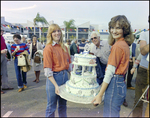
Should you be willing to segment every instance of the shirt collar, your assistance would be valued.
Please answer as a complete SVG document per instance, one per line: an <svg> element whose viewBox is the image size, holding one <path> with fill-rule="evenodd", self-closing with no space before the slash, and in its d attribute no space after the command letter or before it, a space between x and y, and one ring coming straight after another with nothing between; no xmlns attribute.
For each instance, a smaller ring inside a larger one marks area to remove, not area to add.
<svg viewBox="0 0 150 118"><path fill-rule="evenodd" d="M101 46L105 46L104 45L102 40L100 40L100 46L98 48L96 45L96 49L100 48Z"/></svg>
<svg viewBox="0 0 150 118"><path fill-rule="evenodd" d="M57 42L53 41L52 46L56 46L54 45L59 44Z"/></svg>
<svg viewBox="0 0 150 118"><path fill-rule="evenodd" d="M124 39L125 38L121 38L117 41L123 41Z"/></svg>

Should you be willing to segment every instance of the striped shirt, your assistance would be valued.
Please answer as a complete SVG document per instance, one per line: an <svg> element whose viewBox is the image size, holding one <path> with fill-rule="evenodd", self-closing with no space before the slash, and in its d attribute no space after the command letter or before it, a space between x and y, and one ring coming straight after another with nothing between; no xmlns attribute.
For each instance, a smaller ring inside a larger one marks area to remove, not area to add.
<svg viewBox="0 0 150 118"><path fill-rule="evenodd" d="M16 52L15 57L19 56L20 54L26 50L27 50L29 54L30 54L29 50L26 44L24 43L20 43L22 44L13 44L11 47L11 53L13 53L16 47L19 46L21 48Z"/></svg>
<svg viewBox="0 0 150 118"><path fill-rule="evenodd" d="M106 65L108 61L108 58L110 54L111 47L108 43L108 41L102 40L100 41L100 45L98 48L95 44L93 47L91 52L94 53L95 56L98 57L99 57L100 61L104 64Z"/></svg>

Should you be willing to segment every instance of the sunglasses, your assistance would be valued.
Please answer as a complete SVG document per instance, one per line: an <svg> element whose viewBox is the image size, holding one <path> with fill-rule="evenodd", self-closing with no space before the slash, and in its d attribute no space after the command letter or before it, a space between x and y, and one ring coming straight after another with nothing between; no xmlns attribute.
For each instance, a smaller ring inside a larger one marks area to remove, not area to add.
<svg viewBox="0 0 150 118"><path fill-rule="evenodd" d="M96 37L92 38L91 39L91 40L96 39L98 38Z"/></svg>
<svg viewBox="0 0 150 118"><path fill-rule="evenodd" d="M4 30L0 30L3 31L4 33Z"/></svg>

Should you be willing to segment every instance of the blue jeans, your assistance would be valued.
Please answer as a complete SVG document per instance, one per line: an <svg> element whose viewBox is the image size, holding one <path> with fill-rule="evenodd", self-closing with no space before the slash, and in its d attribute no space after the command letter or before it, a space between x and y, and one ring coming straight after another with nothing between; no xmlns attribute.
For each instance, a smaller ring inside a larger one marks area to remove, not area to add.
<svg viewBox="0 0 150 118"><path fill-rule="evenodd" d="M60 95L55 94L55 88L51 81L47 78L46 83L46 88L47 98L47 102L46 115L45 113L46 117L55 117L55 112L57 104L57 100L58 102L58 111L59 117L67 117L66 108L67 110L66 105L66 103L67 101L59 96ZM68 75L66 70L62 70L64 71L57 72L53 72L53 76L55 80L59 87L60 86L62 85L65 84L68 79Z"/></svg>
<svg viewBox="0 0 150 118"><path fill-rule="evenodd" d="M20 66L18 66L18 59L19 58L15 57L14 64L16 75L17 80L18 84L18 88L23 88L23 85L27 85L26 76L26 72L21 71ZM22 76L21 74L22 72ZM22 80L22 78L23 78L23 79Z"/></svg>
<svg viewBox="0 0 150 118"><path fill-rule="evenodd" d="M124 81L124 77L121 75L114 75L114 78L113 76L105 92L104 102L103 117L120 117L120 109L122 104L123 104L126 94L126 85Z"/></svg>

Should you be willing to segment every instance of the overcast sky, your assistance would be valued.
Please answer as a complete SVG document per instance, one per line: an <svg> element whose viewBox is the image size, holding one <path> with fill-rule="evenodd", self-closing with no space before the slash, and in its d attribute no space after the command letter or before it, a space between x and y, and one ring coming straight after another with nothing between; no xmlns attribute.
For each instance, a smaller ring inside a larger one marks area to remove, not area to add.
<svg viewBox="0 0 150 118"><path fill-rule="evenodd" d="M59 25L63 25L63 21L69 21L70 19L74 19L75 21L75 25L77 26L86 22L90 21L90 24L96 24L100 25L101 29L108 29L108 23L113 16L120 15L125 15L131 23L132 29L149 29L148 19L149 13L149 1L1 1L1 16L4 16L6 22L15 23L27 23L27 20L33 22L33 19L37 16L35 15L39 12L41 16L45 17L48 22L52 20Z"/></svg>

